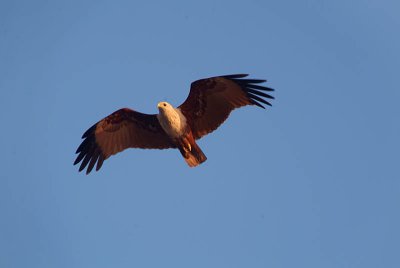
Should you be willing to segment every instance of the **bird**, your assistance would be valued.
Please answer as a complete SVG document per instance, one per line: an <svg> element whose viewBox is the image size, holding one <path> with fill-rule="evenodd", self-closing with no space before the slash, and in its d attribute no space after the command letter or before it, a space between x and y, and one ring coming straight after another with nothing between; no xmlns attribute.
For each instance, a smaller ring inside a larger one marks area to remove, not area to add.
<svg viewBox="0 0 400 268"><path fill-rule="evenodd" d="M86 168L86 174L90 173L96 164L96 172L102 167L104 161L111 156L129 148L154 149L164 149L173 148L178 149L189 167L196 167L208 159L195 141L217 129L228 117L234 109L248 105L254 105L264 109L265 105L272 106L268 99L275 99L268 93L275 90L260 84L267 82L267 80L259 79L247 79L248 74L235 74L228 75L211 77L197 80L191 83L189 95L183 103L176 108L166 101L162 101L157 104L158 114L144 114L126 107L116 111L99 121L88 129L82 136L83 140L76 151L77 156L74 165L80 163L79 172Z"/></svg>

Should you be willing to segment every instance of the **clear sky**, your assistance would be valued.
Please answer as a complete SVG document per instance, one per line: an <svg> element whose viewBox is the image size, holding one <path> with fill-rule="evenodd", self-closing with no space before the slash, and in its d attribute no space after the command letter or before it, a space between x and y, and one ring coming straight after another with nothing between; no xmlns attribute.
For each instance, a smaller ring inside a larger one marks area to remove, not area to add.
<svg viewBox="0 0 400 268"><path fill-rule="evenodd" d="M4 1L0 1L0 110L1 133L0 226L0 267L144 267L202 268L207 267L308 267L400 267L400 174L399 170L400 142L399 104L400 36L399 1L393 1L181 1ZM177 150L128 150L107 160L100 171L87 176L72 165L82 133L95 122L123 106L147 113L157 113L156 102L164 100L178 106L187 96L190 83L196 79L234 73L250 73L251 77L269 79L266 85L276 89L272 108L265 110L250 106L234 111L226 123L215 132L198 142L209 159L202 165L190 170Z"/></svg>

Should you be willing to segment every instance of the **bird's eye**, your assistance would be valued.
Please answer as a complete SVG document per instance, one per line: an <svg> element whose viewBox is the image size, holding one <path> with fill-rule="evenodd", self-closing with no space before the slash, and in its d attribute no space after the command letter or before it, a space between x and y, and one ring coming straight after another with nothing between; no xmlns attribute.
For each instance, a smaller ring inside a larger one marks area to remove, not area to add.
<svg viewBox="0 0 400 268"><path fill-rule="evenodd" d="M165 108L167 106L165 102L163 105Z"/></svg>

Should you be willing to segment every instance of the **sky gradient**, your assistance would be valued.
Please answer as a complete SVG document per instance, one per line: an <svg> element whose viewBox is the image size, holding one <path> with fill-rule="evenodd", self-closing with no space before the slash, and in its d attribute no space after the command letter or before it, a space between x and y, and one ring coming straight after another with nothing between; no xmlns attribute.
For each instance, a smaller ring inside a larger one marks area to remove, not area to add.
<svg viewBox="0 0 400 268"><path fill-rule="evenodd" d="M399 3L394 1L106 1L11 1L0 1L0 118L1 122L0 237L0 267L200 267L361 267L400 267L400 173L398 167L400 147L399 101L400 37ZM209 159L197 168L189 169L177 150L128 150L105 161L102 169L87 176L72 165L82 133L93 124L119 108L128 107L146 113L156 113L158 101L167 101L176 106L186 99L191 81L206 77L247 72L253 78L269 79L265 86L275 88L273 106L264 110L257 107L246 107L233 112L224 126L197 142Z"/></svg>

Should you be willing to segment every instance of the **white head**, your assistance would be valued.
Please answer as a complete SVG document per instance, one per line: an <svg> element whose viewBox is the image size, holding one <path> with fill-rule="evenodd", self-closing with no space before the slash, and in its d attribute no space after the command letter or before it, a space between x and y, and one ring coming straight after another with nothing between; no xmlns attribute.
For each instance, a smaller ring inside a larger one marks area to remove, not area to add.
<svg viewBox="0 0 400 268"><path fill-rule="evenodd" d="M159 102L157 106L159 110L160 113L164 113L164 115L168 111L174 110L174 107L170 104L167 102Z"/></svg>
<svg viewBox="0 0 400 268"><path fill-rule="evenodd" d="M166 102L159 102L157 106L159 110L159 115L158 113L157 117L162 127L169 136L174 137L178 137L182 135L185 129L186 123L185 124L186 121L182 114L180 113L179 109L175 109L172 105Z"/></svg>

